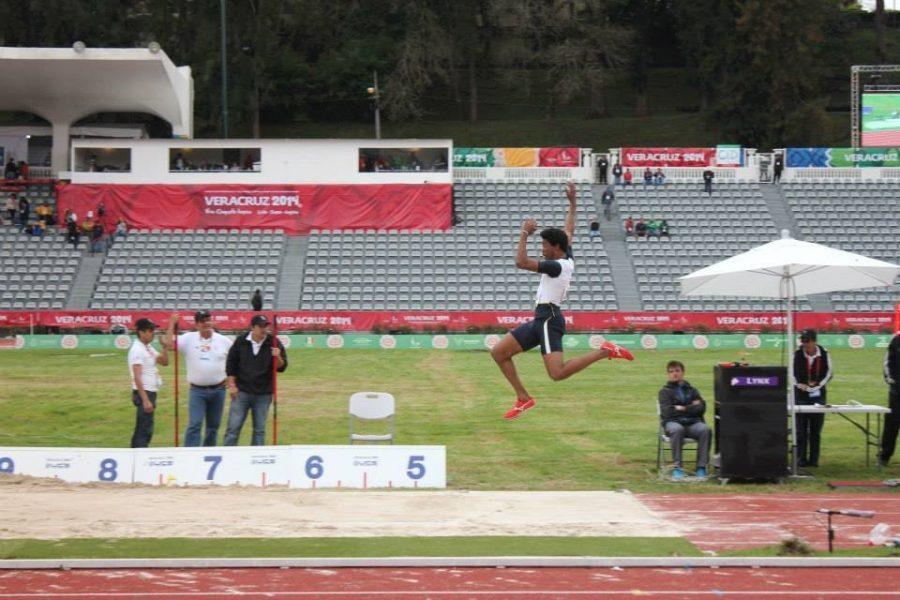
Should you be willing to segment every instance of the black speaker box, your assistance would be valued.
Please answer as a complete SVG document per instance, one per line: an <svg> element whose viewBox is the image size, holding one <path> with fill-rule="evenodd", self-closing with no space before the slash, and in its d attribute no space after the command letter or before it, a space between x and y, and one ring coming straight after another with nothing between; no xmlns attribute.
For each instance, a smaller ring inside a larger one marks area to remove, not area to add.
<svg viewBox="0 0 900 600"><path fill-rule="evenodd" d="M773 480L786 476L788 471L787 416L786 396L787 384L787 372L785 367L720 366L714 368L715 410L715 445L719 458L719 476L727 479Z"/></svg>

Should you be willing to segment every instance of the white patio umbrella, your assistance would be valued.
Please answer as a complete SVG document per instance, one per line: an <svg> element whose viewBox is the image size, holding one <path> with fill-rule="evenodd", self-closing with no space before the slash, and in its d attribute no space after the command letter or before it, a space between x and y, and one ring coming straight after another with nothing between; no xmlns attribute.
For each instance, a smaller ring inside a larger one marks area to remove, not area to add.
<svg viewBox="0 0 900 600"><path fill-rule="evenodd" d="M786 321L788 346L793 351L794 340L793 327L793 302L797 297L828 292L891 286L900 273L900 266L852 253L790 238L788 230L782 230L782 238L752 249L679 278L682 296L729 296L784 299L787 305ZM788 367L788 406L792 419L792 437L796 437L795 395L793 369ZM797 451L792 438L792 462L793 474L797 475Z"/></svg>

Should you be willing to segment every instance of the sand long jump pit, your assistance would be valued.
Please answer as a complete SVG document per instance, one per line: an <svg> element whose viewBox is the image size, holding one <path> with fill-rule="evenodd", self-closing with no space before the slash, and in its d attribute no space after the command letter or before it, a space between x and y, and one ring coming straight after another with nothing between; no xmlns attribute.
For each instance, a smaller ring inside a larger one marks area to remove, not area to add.
<svg viewBox="0 0 900 600"><path fill-rule="evenodd" d="M202 538L253 537L456 536L566 536L679 537L684 533L643 505L636 497L626 492L596 491L557 492L397 490L393 491L301 490L276 487L163 487L121 484L69 484L56 480L14 476L0 477L0 538L55 539L81 537L198 537Z"/></svg>

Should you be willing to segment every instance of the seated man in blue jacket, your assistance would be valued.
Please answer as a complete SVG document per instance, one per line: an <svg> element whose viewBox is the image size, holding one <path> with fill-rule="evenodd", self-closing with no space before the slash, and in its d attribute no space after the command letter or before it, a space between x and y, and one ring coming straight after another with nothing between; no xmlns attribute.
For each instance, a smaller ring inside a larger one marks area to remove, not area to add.
<svg viewBox="0 0 900 600"><path fill-rule="evenodd" d="M672 360L667 365L668 382L659 392L658 399L662 424L666 433L670 439L673 456L674 467L672 479L680 479L684 477L682 461L682 449L685 437L695 439L698 444L696 477L706 478L709 453L710 429L704 421L705 403L699 392L684 379L685 368L682 362Z"/></svg>

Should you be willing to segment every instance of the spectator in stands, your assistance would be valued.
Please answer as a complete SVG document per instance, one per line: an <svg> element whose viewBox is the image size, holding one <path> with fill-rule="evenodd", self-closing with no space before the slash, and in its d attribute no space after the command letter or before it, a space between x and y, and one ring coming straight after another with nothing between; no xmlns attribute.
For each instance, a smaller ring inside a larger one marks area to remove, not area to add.
<svg viewBox="0 0 900 600"><path fill-rule="evenodd" d="M248 153L245 157L243 163L243 170L248 171L253 171L253 159L252 155Z"/></svg>
<svg viewBox="0 0 900 600"><path fill-rule="evenodd" d="M897 437L900 430L900 333L893 337L888 346L883 363L883 374L885 382L889 387L888 406L892 412L885 415L884 428L881 443L881 448L878 458L879 467L886 467L895 451Z"/></svg>
<svg viewBox="0 0 900 600"><path fill-rule="evenodd" d="M73 248L77 248L80 241L80 230L77 223L77 217L71 209L68 209L66 214L65 221L67 233L66 238L67 243L72 243Z"/></svg>
<svg viewBox="0 0 900 600"><path fill-rule="evenodd" d="M264 445L266 420L273 393L273 362L278 372L283 372L287 367L287 355L281 342L274 343L272 334L268 332L269 321L265 315L257 314L251 319L251 329L246 335L242 334L238 335L227 356L226 362L227 386L231 399L227 428L224 440L224 446L236 446L248 412L252 412L252 421L253 429L251 445Z"/></svg>
<svg viewBox="0 0 900 600"><path fill-rule="evenodd" d="M707 194L711 195L713 190L712 188L712 184L715 174L712 170L707 168L707 169L703 171L702 175L704 183L704 190Z"/></svg>
<svg viewBox="0 0 900 600"><path fill-rule="evenodd" d="M13 158L11 156L6 165L4 171L4 178L8 180L12 180L17 179L19 175L17 166Z"/></svg>
<svg viewBox="0 0 900 600"><path fill-rule="evenodd" d="M201 431L205 419L206 427L202 442L202 446L216 446L218 433L224 406L226 391L226 360L232 344L231 340L214 330L210 312L206 310L199 310L194 315L196 331L188 331L177 336L177 349L185 358L187 378L190 385L189 400L189 421L184 436L184 446L189 447L197 447L201 445ZM170 318L166 336L166 344L170 347L174 347L175 331L180 316L175 312Z"/></svg>
<svg viewBox="0 0 900 600"><path fill-rule="evenodd" d="M20 161L18 164L19 175L18 179L27 180L29 177L29 173L30 169L26 161Z"/></svg>
<svg viewBox="0 0 900 600"><path fill-rule="evenodd" d="M653 174L654 184L656 185L660 185L664 184L666 179L665 174L659 166Z"/></svg>
<svg viewBox="0 0 900 600"><path fill-rule="evenodd" d="M153 432L154 412L156 407L157 393L161 382L156 365L168 366L168 352L166 346L162 345L162 351L158 352L152 345L155 334L156 325L146 318L139 318L135 325L137 336L128 354L128 363L132 386L132 402L136 408L136 420L131 442L131 448L144 448L149 446Z"/></svg>
<svg viewBox="0 0 900 600"><path fill-rule="evenodd" d="M656 237L658 240L660 237L660 221L656 220L650 220L647 224L647 238Z"/></svg>
<svg viewBox="0 0 900 600"><path fill-rule="evenodd" d="M27 228L26 229L26 233L35 237L43 238L46 228L46 223L42 220L38 220Z"/></svg>
<svg viewBox="0 0 900 600"><path fill-rule="evenodd" d="M8 196L5 205L5 210L10 224L14 224L17 210L17 202L15 193L11 192Z"/></svg>
<svg viewBox="0 0 900 600"><path fill-rule="evenodd" d="M607 184L609 163L607 155L603 154L599 154L596 163L597 175L599 184Z"/></svg>
<svg viewBox="0 0 900 600"><path fill-rule="evenodd" d="M801 347L796 350L793 359L793 367L796 391L796 404L801 405L826 404L826 385L832 377L832 367L827 349L817 344L817 332L811 328L803 331L800 338ZM797 427L797 447L799 466L810 467L818 467L821 434L825 415L821 413L798 413L796 417Z"/></svg>
<svg viewBox="0 0 900 600"><path fill-rule="evenodd" d="M668 383L659 391L658 400L661 421L664 431L669 438L673 457L674 468L672 472L672 478L678 480L684 477L682 458L682 452L685 436L697 441L696 477L706 478L709 452L710 428L704 421L705 403L699 392L684 379L685 367L680 361L672 360L667 365Z"/></svg>
<svg viewBox="0 0 900 600"><path fill-rule="evenodd" d="M104 223L106 215L106 209L104 201L101 200L98 204L96 211L97 211L97 220L101 225Z"/></svg>
<svg viewBox="0 0 900 600"><path fill-rule="evenodd" d="M773 183L779 183L780 181L784 165L783 155L780 153L776 153L774 157L773 168Z"/></svg>
<svg viewBox="0 0 900 600"><path fill-rule="evenodd" d="M258 312L262 310L263 304L263 298L260 289L256 289L250 300L252 310Z"/></svg>
<svg viewBox="0 0 900 600"><path fill-rule="evenodd" d="M668 226L667 220L664 219L660 221L659 228L659 232L660 236L670 237L669 228L669 224Z"/></svg>
<svg viewBox="0 0 900 600"><path fill-rule="evenodd" d="M104 228L101 222L95 222L90 232L91 250L90 249L91 254L100 253L104 253L106 250L106 241L104 237L105 233Z"/></svg>
<svg viewBox="0 0 900 600"><path fill-rule="evenodd" d="M621 183L623 171L622 166L617 162L613 167L612 172L614 176L615 181L615 185L620 185Z"/></svg>
<svg viewBox="0 0 900 600"><path fill-rule="evenodd" d="M593 220L590 224L589 233L589 238L592 239L600 236L600 224L597 220Z"/></svg>
<svg viewBox="0 0 900 600"><path fill-rule="evenodd" d="M631 169L627 169L624 174L624 185L627 186L631 185L633 177L633 173L632 173Z"/></svg>
<svg viewBox="0 0 900 600"><path fill-rule="evenodd" d="M173 170L179 170L177 171L185 170L186 165L182 152L177 152L173 164Z"/></svg>
<svg viewBox="0 0 900 600"><path fill-rule="evenodd" d="M624 224L624 227L626 235L632 235L634 232L634 222L632 217L628 216Z"/></svg>
<svg viewBox="0 0 900 600"><path fill-rule="evenodd" d="M601 204L603 208L604 216L608 222L611 220L612 212L612 205L615 199L615 194L612 186L607 186L601 196Z"/></svg>
<svg viewBox="0 0 900 600"><path fill-rule="evenodd" d="M52 208L44 201L36 208L36 213L38 217L42 220L48 225L52 225L54 221Z"/></svg>
<svg viewBox="0 0 900 600"><path fill-rule="evenodd" d="M24 195L20 195L18 201L18 207L17 205L18 214L19 230L20 232L24 230L28 223L28 219L30 214L30 204Z"/></svg>
<svg viewBox="0 0 900 600"><path fill-rule="evenodd" d="M123 238L127 237L128 233L127 224L123 219L119 219L116 225L114 233L114 238Z"/></svg>
<svg viewBox="0 0 900 600"><path fill-rule="evenodd" d="M644 169L643 177L645 186L653 184L653 173L649 166Z"/></svg>
<svg viewBox="0 0 900 600"><path fill-rule="evenodd" d="M641 217L635 226L635 236L639 238L647 236L647 226L642 217Z"/></svg>

